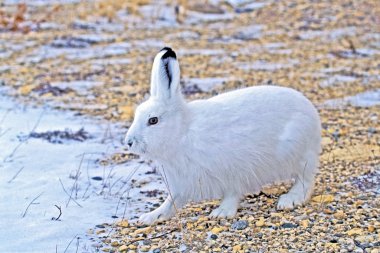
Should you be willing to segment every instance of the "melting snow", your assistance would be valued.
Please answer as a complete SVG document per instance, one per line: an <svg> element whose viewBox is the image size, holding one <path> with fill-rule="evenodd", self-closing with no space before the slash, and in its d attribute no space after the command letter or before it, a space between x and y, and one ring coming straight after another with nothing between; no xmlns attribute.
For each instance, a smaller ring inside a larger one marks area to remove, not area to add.
<svg viewBox="0 0 380 253"><path fill-rule="evenodd" d="M125 131L120 126L108 124L99 120L75 116L72 112L57 111L47 108L35 108L25 107L14 101L2 96L0 102L0 222L3 226L0 230L0 252L77 252L93 252L92 243L86 231L98 224L117 221L123 217L134 218L151 206L146 205L146 197L139 192L164 188L158 182L158 176L154 174L145 175L144 172L151 171L150 165L134 160L127 163L102 166L98 161L114 153L122 148L121 140ZM27 138L30 132L47 133L70 130L74 133L83 128L92 138L67 140L63 139L62 144L54 144L42 138ZM140 188L132 187L140 181L145 181ZM59 211L57 207L61 208L62 214L58 220ZM157 202L156 198L149 202ZM132 175L135 180L131 183Z"/></svg>

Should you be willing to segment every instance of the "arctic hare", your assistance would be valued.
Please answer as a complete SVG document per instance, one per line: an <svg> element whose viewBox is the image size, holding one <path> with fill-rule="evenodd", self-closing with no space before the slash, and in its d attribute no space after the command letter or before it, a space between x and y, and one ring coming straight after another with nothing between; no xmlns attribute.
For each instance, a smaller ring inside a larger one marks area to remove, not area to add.
<svg viewBox="0 0 380 253"><path fill-rule="evenodd" d="M236 214L241 198L248 193L257 193L265 186L273 183L296 180L289 192L280 197L277 205L277 209L291 209L306 202L312 194L315 175L318 170L319 154L321 150L321 132L319 115L312 103L300 93L290 88L274 86L258 86L241 89L218 95L209 99L186 102L181 93L179 64L174 51L170 48L165 47L156 55L152 68L150 98L136 108L134 120L127 133L125 141L128 145L129 151L155 161L159 166L162 175L167 184L169 193L163 204L154 211L142 215L138 221L147 224L151 224L158 220L168 219L175 214L175 210L180 208L190 201L200 201L206 199L222 199L220 206L211 212L211 217L232 217Z"/></svg>

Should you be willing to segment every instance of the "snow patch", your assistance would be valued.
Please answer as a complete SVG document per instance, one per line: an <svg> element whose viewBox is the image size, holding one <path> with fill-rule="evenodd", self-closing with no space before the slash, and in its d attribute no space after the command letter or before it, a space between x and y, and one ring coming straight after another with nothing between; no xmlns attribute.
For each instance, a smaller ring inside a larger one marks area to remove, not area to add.
<svg viewBox="0 0 380 253"><path fill-rule="evenodd" d="M98 120L75 116L72 112L58 111L47 108L30 108L2 96L0 100L0 204L0 223L4 225L0 232L0 252L57 252L94 252L92 245L98 240L86 234L87 230L99 224L117 222L123 217L133 219L152 208L153 203L158 202L158 198L150 198L139 191L163 190L156 174L148 173L152 171L151 165L133 159L126 163L103 165L99 162L123 148L121 142L126 130L117 125L111 124ZM26 138L31 132L46 133L53 131L65 131L69 128L74 133L83 128L92 138L81 141L61 139L60 144L50 142L43 138ZM59 207L63 213L59 218Z"/></svg>

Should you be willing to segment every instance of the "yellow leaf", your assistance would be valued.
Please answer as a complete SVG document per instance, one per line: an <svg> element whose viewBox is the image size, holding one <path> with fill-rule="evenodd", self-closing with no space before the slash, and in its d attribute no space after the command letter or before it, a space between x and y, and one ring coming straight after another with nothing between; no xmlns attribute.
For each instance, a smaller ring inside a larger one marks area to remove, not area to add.
<svg viewBox="0 0 380 253"><path fill-rule="evenodd" d="M211 233L216 234L217 234L224 230L223 228L219 227L214 227L211 231Z"/></svg>
<svg viewBox="0 0 380 253"><path fill-rule="evenodd" d="M241 245L237 245L233 247L233 252L237 252L241 250Z"/></svg>
<svg viewBox="0 0 380 253"><path fill-rule="evenodd" d="M352 229L348 231L347 230L347 235L351 236L354 235L358 235L362 234L362 229L358 228L353 228L355 229Z"/></svg>
<svg viewBox="0 0 380 253"><path fill-rule="evenodd" d="M256 222L256 226L259 227L261 227L265 225L265 222L264 217L260 217L258 221Z"/></svg>
<svg viewBox="0 0 380 253"><path fill-rule="evenodd" d="M123 227L125 228L129 226L129 224L127 220L122 220L124 221L121 221L117 224L118 226Z"/></svg>
<svg viewBox="0 0 380 253"><path fill-rule="evenodd" d="M333 201L334 201L334 196L332 195L319 195L312 198L313 203L314 202L321 203L329 203Z"/></svg>
<svg viewBox="0 0 380 253"><path fill-rule="evenodd" d="M126 252L128 248L127 247L126 245L123 245L118 248L119 252Z"/></svg>
<svg viewBox="0 0 380 253"><path fill-rule="evenodd" d="M144 227L146 228L141 228L136 230L135 233L136 234L147 234L151 232L152 230L152 228L150 227Z"/></svg>
<svg viewBox="0 0 380 253"><path fill-rule="evenodd" d="M31 92L34 87L33 85L26 85L22 86L19 90L22 95L27 95Z"/></svg>

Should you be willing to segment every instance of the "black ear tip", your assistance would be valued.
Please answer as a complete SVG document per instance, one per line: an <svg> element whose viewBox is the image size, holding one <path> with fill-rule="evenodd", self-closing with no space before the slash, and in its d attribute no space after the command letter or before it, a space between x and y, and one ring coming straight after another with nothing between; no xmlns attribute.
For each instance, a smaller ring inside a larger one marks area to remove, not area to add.
<svg viewBox="0 0 380 253"><path fill-rule="evenodd" d="M169 47L165 47L161 49L160 52L163 51L167 51L163 54L162 59L170 58L172 58L176 59L176 53Z"/></svg>

